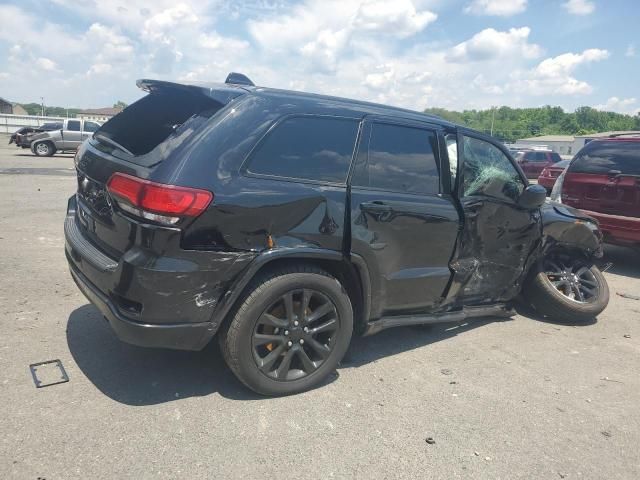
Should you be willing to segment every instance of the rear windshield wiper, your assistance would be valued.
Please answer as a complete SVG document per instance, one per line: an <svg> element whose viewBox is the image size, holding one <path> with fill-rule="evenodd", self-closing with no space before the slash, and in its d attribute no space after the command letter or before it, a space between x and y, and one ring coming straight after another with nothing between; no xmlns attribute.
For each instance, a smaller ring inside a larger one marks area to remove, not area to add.
<svg viewBox="0 0 640 480"><path fill-rule="evenodd" d="M131 156L135 156L134 154L123 146L116 142L110 138L102 134L98 133L97 133L92 136L100 141L107 143L126 153Z"/></svg>

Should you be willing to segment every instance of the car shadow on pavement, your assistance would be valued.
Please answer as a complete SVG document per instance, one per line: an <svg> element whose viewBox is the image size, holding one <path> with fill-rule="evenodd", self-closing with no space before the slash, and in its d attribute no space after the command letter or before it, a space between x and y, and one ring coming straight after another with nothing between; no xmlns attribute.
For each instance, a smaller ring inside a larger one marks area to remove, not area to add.
<svg viewBox="0 0 640 480"><path fill-rule="evenodd" d="M605 265L609 263L612 265L605 271L614 274L639 279L640 279L640 250L635 250L630 248L611 245L605 245L604 250L604 255L600 262L600 263Z"/></svg>
<svg viewBox="0 0 640 480"><path fill-rule="evenodd" d="M69 349L75 362L86 377L106 396L121 403L134 406L153 405L191 397L205 396L216 393L233 400L264 400L268 398L253 393L236 379L227 367L220 353L217 342L213 341L203 351L197 352L145 348L129 345L119 340L96 308L88 304L74 310L69 317L67 327L67 340ZM347 354L338 370L316 388L321 388L337 379L341 368L356 368L374 361L456 336L460 333L497 321L509 321L505 318L492 317L460 323L439 324L428 326L402 327L390 329L369 337L355 337Z"/></svg>
<svg viewBox="0 0 640 480"><path fill-rule="evenodd" d="M451 338L457 335L491 323L509 321L511 318L497 317L486 317L473 319L458 323L444 323L391 328L367 337L357 336L353 338L350 347L341 364L342 368L349 368L358 367L373 362L382 358L388 357Z"/></svg>
<svg viewBox="0 0 640 480"><path fill-rule="evenodd" d="M580 327L585 327L597 324L597 317L591 318L589 321L577 322L557 320L546 317L535 310L531 305L520 299L518 299L514 304L514 308L518 314L532 320L555 325L571 326Z"/></svg>
<svg viewBox="0 0 640 480"><path fill-rule="evenodd" d="M204 350L197 352L145 348L128 345L117 338L106 321L95 307L88 304L74 310L69 317L67 327L67 342L74 360L86 377L105 395L121 403L138 406L164 403L190 397L205 396L216 392L228 398L243 400L256 400L264 398L255 394L241 384L227 368L219 351L217 342L211 342Z"/></svg>

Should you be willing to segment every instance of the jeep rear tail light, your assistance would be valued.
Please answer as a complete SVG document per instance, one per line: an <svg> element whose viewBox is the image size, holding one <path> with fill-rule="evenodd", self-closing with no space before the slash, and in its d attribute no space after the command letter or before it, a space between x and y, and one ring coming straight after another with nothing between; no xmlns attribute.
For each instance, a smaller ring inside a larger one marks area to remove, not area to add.
<svg viewBox="0 0 640 480"><path fill-rule="evenodd" d="M206 190L158 183L121 173L115 173L110 178L107 184L107 189L122 210L138 217L164 224L174 225L184 218L195 218L205 211L213 199L213 193Z"/></svg>

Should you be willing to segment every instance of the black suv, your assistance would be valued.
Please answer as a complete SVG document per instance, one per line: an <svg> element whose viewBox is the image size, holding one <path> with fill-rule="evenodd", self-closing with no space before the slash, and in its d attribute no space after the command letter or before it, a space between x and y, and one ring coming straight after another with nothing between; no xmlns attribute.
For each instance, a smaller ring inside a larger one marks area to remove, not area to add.
<svg viewBox="0 0 640 480"><path fill-rule="evenodd" d="M102 126L76 153L78 191L69 201L65 225L66 253L72 275L81 290L104 315L121 340L143 346L198 350L218 334L226 362L241 381L261 394L282 395L310 388L335 369L348 347L353 333L371 334L387 327L462 320L474 317L512 315L511 302L522 292L541 314L576 321L591 319L607 306L607 282L592 261L601 255L601 236L596 221L569 207L545 202L545 189L529 183L504 146L494 139L425 114L363 102L254 86L245 76L231 73L225 84L189 85L151 80L137 82L148 94Z"/></svg>

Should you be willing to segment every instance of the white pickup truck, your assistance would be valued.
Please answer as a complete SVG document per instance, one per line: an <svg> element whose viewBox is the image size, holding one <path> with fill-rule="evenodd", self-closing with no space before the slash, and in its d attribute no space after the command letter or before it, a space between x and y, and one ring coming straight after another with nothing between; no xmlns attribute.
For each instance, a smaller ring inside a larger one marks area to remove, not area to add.
<svg viewBox="0 0 640 480"><path fill-rule="evenodd" d="M101 125L94 121L75 119L67 119L63 121L62 129L43 132L39 133L30 138L31 144L30 146L33 153L38 156L51 156L58 152L71 151L75 151L80 144L97 130Z"/></svg>

